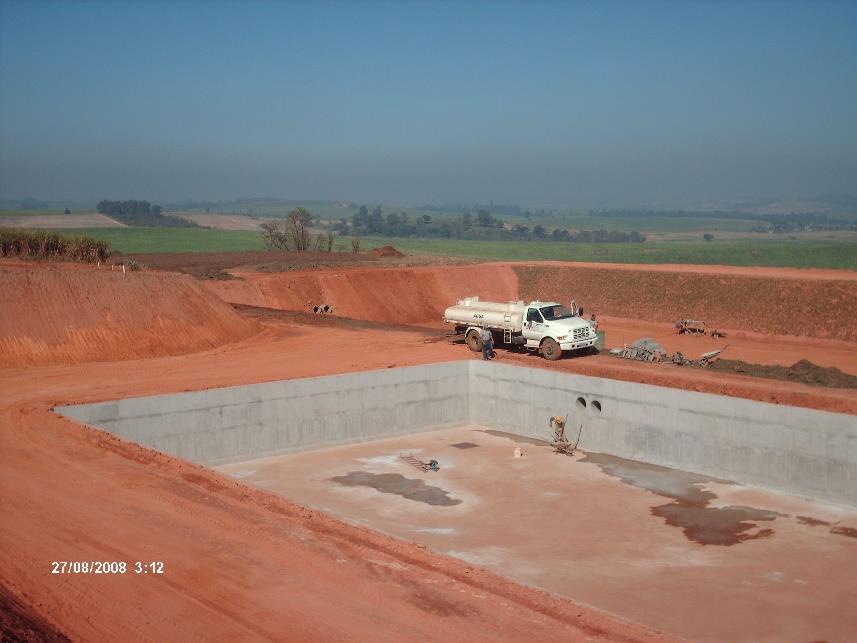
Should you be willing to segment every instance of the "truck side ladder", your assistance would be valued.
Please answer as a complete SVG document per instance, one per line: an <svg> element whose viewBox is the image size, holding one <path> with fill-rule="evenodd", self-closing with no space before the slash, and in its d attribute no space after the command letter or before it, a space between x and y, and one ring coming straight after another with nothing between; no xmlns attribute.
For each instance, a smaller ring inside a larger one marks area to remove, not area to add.
<svg viewBox="0 0 857 643"><path fill-rule="evenodd" d="M503 339L504 343L511 344L512 340L511 315L511 313L504 314Z"/></svg>

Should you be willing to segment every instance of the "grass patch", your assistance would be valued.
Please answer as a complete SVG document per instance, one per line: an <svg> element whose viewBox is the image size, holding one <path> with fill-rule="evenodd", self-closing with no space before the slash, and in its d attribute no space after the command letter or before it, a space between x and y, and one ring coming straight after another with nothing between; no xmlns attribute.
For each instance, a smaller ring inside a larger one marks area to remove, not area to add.
<svg viewBox="0 0 857 643"><path fill-rule="evenodd" d="M590 243L483 241L394 238L363 238L364 250L389 244L408 254L440 255L488 260L513 261L548 260L619 263L661 264L665 263L810 268L824 268L857 270L857 242L752 241L728 243Z"/></svg>
<svg viewBox="0 0 857 643"><path fill-rule="evenodd" d="M233 231L198 228L90 228L78 231L97 239L106 240L115 250L124 253L215 252L259 250L266 249L260 232L250 231Z"/></svg>
<svg viewBox="0 0 857 643"><path fill-rule="evenodd" d="M0 218L5 217L41 216L46 215L64 215L64 208L56 208L54 209L30 210L0 210ZM73 213L80 214L89 214L95 211L88 209L87 210Z"/></svg>

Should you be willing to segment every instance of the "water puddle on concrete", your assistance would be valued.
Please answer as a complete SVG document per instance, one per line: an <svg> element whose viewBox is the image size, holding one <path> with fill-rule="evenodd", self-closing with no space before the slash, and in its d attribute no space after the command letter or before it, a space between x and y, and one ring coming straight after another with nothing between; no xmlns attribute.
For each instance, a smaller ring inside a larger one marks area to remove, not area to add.
<svg viewBox="0 0 857 643"><path fill-rule="evenodd" d="M448 492L438 487L427 485L423 480L409 479L399 474L379 474L357 471L351 471L347 475L334 477L329 480L344 486L360 486L373 488L380 492L398 495L404 498L435 506L452 506L460 504L461 500L449 496Z"/></svg>
<svg viewBox="0 0 857 643"><path fill-rule="evenodd" d="M624 483L641 488L670 499L669 503L652 507L651 513L665 520L667 524L681 528L688 539L703 545L731 546L742 542L771 536L775 532L769 528L750 533L760 521L770 521L786 515L777 512L742 506L713 507L709 504L718 497L715 493L702 489L702 485L714 482L723 483L727 481L620 458L604 454L588 453L579 461L596 464L607 474L618 478Z"/></svg>

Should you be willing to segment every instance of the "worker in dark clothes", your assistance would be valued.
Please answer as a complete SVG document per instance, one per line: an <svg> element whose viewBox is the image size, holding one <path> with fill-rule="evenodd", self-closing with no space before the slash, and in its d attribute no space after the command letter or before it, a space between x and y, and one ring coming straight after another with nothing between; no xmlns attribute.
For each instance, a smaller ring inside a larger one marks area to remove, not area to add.
<svg viewBox="0 0 857 643"><path fill-rule="evenodd" d="M490 360L494 356L493 351L493 337L491 332L483 322L480 334L482 344L483 360Z"/></svg>

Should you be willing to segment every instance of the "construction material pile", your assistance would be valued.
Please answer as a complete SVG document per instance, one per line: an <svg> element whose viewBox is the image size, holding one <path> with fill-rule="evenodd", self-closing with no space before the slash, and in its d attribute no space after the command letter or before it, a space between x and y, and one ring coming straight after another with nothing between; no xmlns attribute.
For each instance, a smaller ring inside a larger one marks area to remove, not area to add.
<svg viewBox="0 0 857 643"><path fill-rule="evenodd" d="M610 355L626 359L648 362L669 362L681 366L693 366L706 367L715 362L725 348L704 353L698 360L687 359L681 352L677 351L671 356L659 342L647 336L621 348L614 348L609 351Z"/></svg>
<svg viewBox="0 0 857 643"><path fill-rule="evenodd" d="M627 359L637 360L649 362L659 362L664 361L668 358L668 353L660 343L648 337L644 337L637 340L633 343L620 349L614 349L609 352L612 354Z"/></svg>

